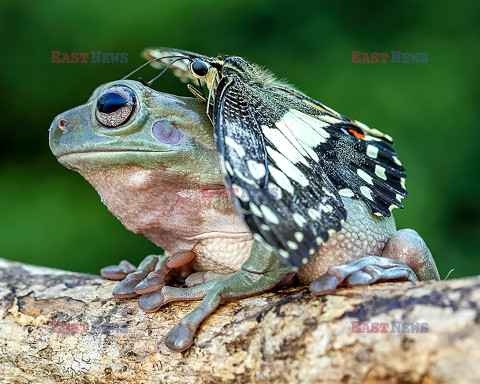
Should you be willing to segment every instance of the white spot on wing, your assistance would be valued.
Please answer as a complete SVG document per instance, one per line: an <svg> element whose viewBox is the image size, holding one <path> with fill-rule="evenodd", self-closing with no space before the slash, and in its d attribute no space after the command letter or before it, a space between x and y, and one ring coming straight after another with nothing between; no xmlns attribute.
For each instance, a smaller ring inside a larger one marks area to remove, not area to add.
<svg viewBox="0 0 480 384"><path fill-rule="evenodd" d="M292 163L284 156L269 146L267 146L267 151L274 161L276 166L282 170L287 176L298 183L303 187L307 186L309 183L307 179L303 173Z"/></svg>
<svg viewBox="0 0 480 384"><path fill-rule="evenodd" d="M231 175L235 174L234 173L234 172L229 162L225 161L223 163L227 172Z"/></svg>
<svg viewBox="0 0 480 384"><path fill-rule="evenodd" d="M236 169L235 168L234 173L234 174L241 180L248 184L252 185L257 186L256 182L253 180L248 178L242 174Z"/></svg>
<svg viewBox="0 0 480 384"><path fill-rule="evenodd" d="M295 232L294 236L295 238L298 242L302 242L304 238L304 236L302 232Z"/></svg>
<svg viewBox="0 0 480 384"><path fill-rule="evenodd" d="M225 136L225 144L234 149L239 157L244 157L245 155L245 151L243 147L239 144L233 140L233 138L227 136L226 138Z"/></svg>
<svg viewBox="0 0 480 384"><path fill-rule="evenodd" d="M297 139L311 147L314 147L322 143L325 143L330 136L323 128L324 127L330 125L297 110L292 109L283 116L281 120L283 122L287 125Z"/></svg>
<svg viewBox="0 0 480 384"><path fill-rule="evenodd" d="M241 187L234 183L232 183L232 191L234 195L235 196L244 202L248 202L249 200L246 193Z"/></svg>
<svg viewBox="0 0 480 384"><path fill-rule="evenodd" d="M297 243L294 242L289 240L288 242L287 240L287 244L290 249L294 250L298 249L298 247Z"/></svg>
<svg viewBox="0 0 480 384"><path fill-rule="evenodd" d="M249 205L251 212L255 215L259 217L263 217L262 213L258 207L253 203L250 203Z"/></svg>
<svg viewBox="0 0 480 384"><path fill-rule="evenodd" d="M280 200L282 197L282 191L279 186L278 186L273 183L269 183L268 186L269 193L278 200Z"/></svg>
<svg viewBox="0 0 480 384"><path fill-rule="evenodd" d="M322 205L322 207L321 207L323 211L324 212L328 214L331 214L333 211L333 207L331 205L327 204L328 205Z"/></svg>
<svg viewBox="0 0 480 384"><path fill-rule="evenodd" d="M361 186L360 189L360 191L364 197L365 196L368 199L372 201L373 201L373 199L370 188L369 188L365 186Z"/></svg>
<svg viewBox="0 0 480 384"><path fill-rule="evenodd" d="M262 164L253 160L249 160L247 161L247 165L248 167L250 172L255 179L259 180L265 176L266 170L264 164Z"/></svg>
<svg viewBox="0 0 480 384"><path fill-rule="evenodd" d="M275 167L269 164L268 168L270 172L270 173L275 180L278 185L287 192L293 195L294 193L294 189L290 181L286 175Z"/></svg>
<svg viewBox="0 0 480 384"><path fill-rule="evenodd" d="M265 224L261 224L260 228L265 231L270 231L270 227L269 226Z"/></svg>
<svg viewBox="0 0 480 384"><path fill-rule="evenodd" d="M274 224L279 224L279 221L277 216L268 206L264 205L260 205L260 209L263 214L264 218L268 221Z"/></svg>
<svg viewBox="0 0 480 384"><path fill-rule="evenodd" d="M347 188L342 188L344 189L339 190L339 192L338 192L340 196L351 198L355 197L355 195L352 190Z"/></svg>
<svg viewBox="0 0 480 384"><path fill-rule="evenodd" d="M295 212L293 215L293 218L296 223L299 227L304 227L306 223L307 225L307 220L301 215L299 213Z"/></svg>
<svg viewBox="0 0 480 384"><path fill-rule="evenodd" d="M357 169L357 174L365 181L369 184L373 184L372 177L366 173L366 172L361 169Z"/></svg>
<svg viewBox="0 0 480 384"><path fill-rule="evenodd" d="M376 159L378 155L378 148L373 145L369 144L367 146L366 152L367 156L371 157L372 158Z"/></svg>
<svg viewBox="0 0 480 384"><path fill-rule="evenodd" d="M380 178L384 180L387 180L387 177L385 172L386 170L385 168L377 164L375 167L375 174Z"/></svg>
<svg viewBox="0 0 480 384"><path fill-rule="evenodd" d="M307 212L311 219L313 220L317 220L320 216L317 210L313 209L314 208L309 208Z"/></svg>

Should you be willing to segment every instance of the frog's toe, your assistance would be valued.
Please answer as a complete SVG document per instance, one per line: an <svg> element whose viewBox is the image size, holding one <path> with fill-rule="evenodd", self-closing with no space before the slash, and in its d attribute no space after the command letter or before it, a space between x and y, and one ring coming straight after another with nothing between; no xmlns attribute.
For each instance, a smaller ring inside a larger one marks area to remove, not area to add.
<svg viewBox="0 0 480 384"><path fill-rule="evenodd" d="M159 291L154 292L142 295L139 299L139 307L146 312L154 312L164 305L170 302L175 302L197 300L203 299L214 285L217 281L217 279L213 279L208 282L191 287L186 288L180 287L165 286Z"/></svg>
<svg viewBox="0 0 480 384"><path fill-rule="evenodd" d="M309 288L312 293L317 294L327 294L335 291L341 282L341 280L337 276L326 273L316 279L310 284Z"/></svg>
<svg viewBox="0 0 480 384"><path fill-rule="evenodd" d="M106 279L115 280L122 280L129 274L136 271L136 267L126 260L122 260L118 265L113 265L102 268L100 272L101 276Z"/></svg>
<svg viewBox="0 0 480 384"><path fill-rule="evenodd" d="M222 273L218 273L211 271L205 271L203 272L198 272L191 274L186 278L185 283L188 287L192 287L220 277L221 277L226 275Z"/></svg>
<svg viewBox="0 0 480 384"><path fill-rule="evenodd" d="M170 349L174 351L179 352L183 351L187 349L191 346L195 332L195 329L183 324L179 323L173 328L169 331L165 338L165 345Z"/></svg>
<svg viewBox="0 0 480 384"><path fill-rule="evenodd" d="M136 286L154 269L158 261L158 256L154 255L149 255L141 262L137 270L129 274L114 288L113 292L113 296L117 299L131 298L136 296L139 294L135 290Z"/></svg>
<svg viewBox="0 0 480 384"><path fill-rule="evenodd" d="M385 269L373 265L364 267L363 269L353 273L346 278L346 285L352 286L363 285L368 285L380 281L402 281L409 280L415 282L419 280L411 268L406 265L400 265L399 265Z"/></svg>
<svg viewBox="0 0 480 384"><path fill-rule="evenodd" d="M168 275L173 269L177 269L179 271L184 267L194 258L195 254L190 251L185 252L179 252L170 256L166 255L158 256L158 261L153 271L149 272L147 276L142 280L138 284L134 289L135 293L140 294L148 294L160 290L166 283Z"/></svg>
<svg viewBox="0 0 480 384"><path fill-rule="evenodd" d="M165 275L162 273L158 273L154 271L148 274L146 278L139 282L134 288L135 293L140 294L146 294L160 290L165 284Z"/></svg>
<svg viewBox="0 0 480 384"><path fill-rule="evenodd" d="M139 299L138 304L140 308L146 312L155 312L163 305L164 301L164 297L161 291L157 291L155 292L149 293L142 295Z"/></svg>
<svg viewBox="0 0 480 384"><path fill-rule="evenodd" d="M327 294L336 290L338 286L343 285L351 286L368 285L380 281L400 281L404 280L417 281L419 280L411 268L407 265L385 257L377 256L368 256L343 265L335 266L330 267L327 272L316 279L310 284L309 288L312 293L316 295Z"/></svg>

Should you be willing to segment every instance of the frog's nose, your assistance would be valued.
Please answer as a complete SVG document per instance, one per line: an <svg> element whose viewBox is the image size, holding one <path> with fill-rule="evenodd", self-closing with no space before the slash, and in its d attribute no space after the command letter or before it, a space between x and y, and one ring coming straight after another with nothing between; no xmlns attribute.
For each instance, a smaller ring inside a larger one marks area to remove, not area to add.
<svg viewBox="0 0 480 384"><path fill-rule="evenodd" d="M64 118L59 118L57 122L57 126L61 131L65 132L67 131L68 123L69 123L68 120Z"/></svg>

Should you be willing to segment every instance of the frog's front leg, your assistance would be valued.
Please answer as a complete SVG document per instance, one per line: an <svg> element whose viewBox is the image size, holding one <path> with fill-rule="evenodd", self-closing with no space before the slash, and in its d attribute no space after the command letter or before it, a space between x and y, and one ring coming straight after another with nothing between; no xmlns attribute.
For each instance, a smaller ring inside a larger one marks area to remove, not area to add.
<svg viewBox="0 0 480 384"><path fill-rule="evenodd" d="M150 255L145 258L136 269L133 265L126 261L122 261L118 266L109 266L102 269L101 272L102 277L117 280L122 280L114 289L113 294L115 298L131 298L141 294L145 294L159 290L166 284L168 275L174 270L180 271L182 267L187 265L194 258L195 254L189 250L185 252L179 252L172 255L165 254L161 255Z"/></svg>
<svg viewBox="0 0 480 384"><path fill-rule="evenodd" d="M326 273L314 280L309 287L311 292L318 295L332 292L340 285L354 286L361 285L368 285L380 281L393 281L406 280L415 281L422 280L439 279L439 274L432 256L424 241L413 229L403 229L395 232L387 242L381 256L367 256L342 265L329 267Z"/></svg>
<svg viewBox="0 0 480 384"><path fill-rule="evenodd" d="M165 286L159 291L140 296L139 305L145 309L149 307L155 310L169 302L203 299L197 308L183 318L165 337L165 345L174 351L182 351L190 347L196 330L203 320L207 318L222 302L233 299L246 297L266 291L284 281L286 276L290 275L291 268L281 262L275 253L268 250L255 240L249 257L243 264L241 269L237 272L214 278L206 282L184 288Z"/></svg>

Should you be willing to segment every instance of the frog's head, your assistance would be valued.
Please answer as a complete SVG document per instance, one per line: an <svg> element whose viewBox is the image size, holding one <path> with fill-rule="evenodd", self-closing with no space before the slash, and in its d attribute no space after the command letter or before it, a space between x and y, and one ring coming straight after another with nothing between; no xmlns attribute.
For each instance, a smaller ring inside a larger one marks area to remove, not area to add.
<svg viewBox="0 0 480 384"><path fill-rule="evenodd" d="M57 116L50 126L50 147L53 153L64 166L81 172L102 167L110 167L124 164L137 165L147 168L155 168L159 166L167 166L172 172L184 170L183 166L187 164L190 172L205 173L209 175L218 173L216 151L212 125L205 112L205 104L194 98L181 97L158 92L135 81L123 80L105 84L97 88L86 104L67 111Z"/></svg>
<svg viewBox="0 0 480 384"><path fill-rule="evenodd" d="M206 104L198 99L176 96L158 92L135 81L121 80L102 85L96 89L87 103L58 115L50 126L50 147L53 153L62 164L81 173L98 191L103 201L128 229L145 234L159 244L165 247L165 242L158 238L158 233L176 230L176 234L185 230L184 236L190 236L189 228L196 228L200 231L208 225L211 231L213 219L220 222L219 217L229 218L224 227L237 226L244 228L230 200L225 198L221 199L204 198L205 188L225 188L218 164L218 159L212 125L206 113Z"/></svg>

